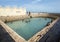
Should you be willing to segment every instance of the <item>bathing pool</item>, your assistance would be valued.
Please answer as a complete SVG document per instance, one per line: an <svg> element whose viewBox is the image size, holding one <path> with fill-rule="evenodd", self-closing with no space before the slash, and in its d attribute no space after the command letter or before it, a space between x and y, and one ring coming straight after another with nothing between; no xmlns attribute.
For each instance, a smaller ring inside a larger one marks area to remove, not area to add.
<svg viewBox="0 0 60 42"><path fill-rule="evenodd" d="M31 18L29 19L20 20L16 21L9 22L5 23L10 27L12 28L10 29L12 29L18 34L26 40L28 40L38 32L45 27L46 27L47 23L49 23L53 20L50 18Z"/></svg>

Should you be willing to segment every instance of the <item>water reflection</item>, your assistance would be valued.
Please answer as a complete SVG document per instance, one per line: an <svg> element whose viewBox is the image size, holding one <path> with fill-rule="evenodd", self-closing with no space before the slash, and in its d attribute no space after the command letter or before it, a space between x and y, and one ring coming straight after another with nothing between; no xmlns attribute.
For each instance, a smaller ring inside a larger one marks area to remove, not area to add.
<svg viewBox="0 0 60 42"><path fill-rule="evenodd" d="M25 23L29 23L30 21L30 19L29 19L25 21Z"/></svg>
<svg viewBox="0 0 60 42"><path fill-rule="evenodd" d="M29 23L30 21L30 19L25 19L27 20L23 19L22 18L22 22Z"/></svg>

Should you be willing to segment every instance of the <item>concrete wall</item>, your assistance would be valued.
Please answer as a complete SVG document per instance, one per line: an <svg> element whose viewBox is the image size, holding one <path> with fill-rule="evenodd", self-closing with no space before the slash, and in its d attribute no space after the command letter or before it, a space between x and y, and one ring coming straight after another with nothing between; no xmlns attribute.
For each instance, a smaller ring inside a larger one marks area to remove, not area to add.
<svg viewBox="0 0 60 42"><path fill-rule="evenodd" d="M26 15L26 9L25 8L21 8L13 7L14 8L8 7L0 7L0 16L13 16L22 15Z"/></svg>

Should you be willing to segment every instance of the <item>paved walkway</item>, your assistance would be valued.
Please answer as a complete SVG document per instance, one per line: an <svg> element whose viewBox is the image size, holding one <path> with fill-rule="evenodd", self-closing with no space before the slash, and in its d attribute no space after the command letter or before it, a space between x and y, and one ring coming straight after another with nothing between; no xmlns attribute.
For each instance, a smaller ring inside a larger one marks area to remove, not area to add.
<svg viewBox="0 0 60 42"><path fill-rule="evenodd" d="M15 42L11 37L6 31L7 30L3 29L3 28L0 24L0 42Z"/></svg>
<svg viewBox="0 0 60 42"><path fill-rule="evenodd" d="M60 41L60 18L55 25L42 37L43 38L38 41L40 42L60 42L59 39Z"/></svg>

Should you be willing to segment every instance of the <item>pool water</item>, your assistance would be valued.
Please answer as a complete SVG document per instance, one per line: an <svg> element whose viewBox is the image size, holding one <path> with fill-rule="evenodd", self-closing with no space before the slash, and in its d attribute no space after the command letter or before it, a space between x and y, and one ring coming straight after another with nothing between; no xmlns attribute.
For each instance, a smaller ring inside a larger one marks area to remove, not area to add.
<svg viewBox="0 0 60 42"><path fill-rule="evenodd" d="M46 26L47 24L48 23L52 21L52 19L48 18L30 18L31 19L18 20L20 21L7 22L6 24L10 27L17 33L21 36L26 40L28 40L34 35Z"/></svg>

